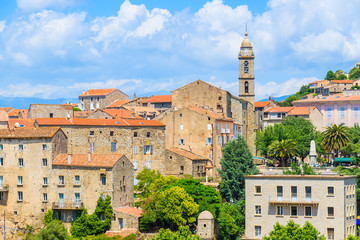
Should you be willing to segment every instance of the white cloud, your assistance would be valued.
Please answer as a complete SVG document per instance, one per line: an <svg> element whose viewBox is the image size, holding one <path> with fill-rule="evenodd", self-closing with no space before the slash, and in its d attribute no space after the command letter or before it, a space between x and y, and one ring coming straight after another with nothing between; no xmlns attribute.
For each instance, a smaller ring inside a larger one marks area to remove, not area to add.
<svg viewBox="0 0 360 240"><path fill-rule="evenodd" d="M34 11L46 8L51 7L63 8L67 6L73 5L75 1L73 0L17 0L17 3L18 7L24 11Z"/></svg>
<svg viewBox="0 0 360 240"><path fill-rule="evenodd" d="M0 34L5 28L6 24L6 20L2 20L4 21L0 21Z"/></svg>
<svg viewBox="0 0 360 240"><path fill-rule="evenodd" d="M20 52L15 52L11 54L14 60L18 63L24 65L28 67L32 65L32 62L30 58L26 55Z"/></svg>

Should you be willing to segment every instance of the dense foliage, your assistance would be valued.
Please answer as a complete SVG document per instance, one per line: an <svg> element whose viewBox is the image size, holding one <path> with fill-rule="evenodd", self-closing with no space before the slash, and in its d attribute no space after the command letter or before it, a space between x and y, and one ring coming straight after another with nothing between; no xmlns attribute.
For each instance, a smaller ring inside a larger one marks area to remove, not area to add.
<svg viewBox="0 0 360 240"><path fill-rule="evenodd" d="M326 238L322 235L320 235L319 231L308 222L306 221L303 227L300 227L300 225L296 224L291 220L285 225L287 226L281 225L277 222L274 226L274 230L270 232L269 236L264 237L263 239L266 240L301 240L305 239L310 240L325 240Z"/></svg>
<svg viewBox="0 0 360 240"><path fill-rule="evenodd" d="M233 204L225 203L221 206L219 220L218 219L219 226L219 230L218 240L239 240L244 233L245 221L245 200Z"/></svg>
<svg viewBox="0 0 360 240"><path fill-rule="evenodd" d="M340 149L344 147L349 143L351 139L350 138L349 128L345 126L342 124L337 125L335 124L331 124L333 125L327 127L325 131L322 134L322 139L321 143L324 149L325 149L329 152L334 152L334 156L337 156Z"/></svg>
<svg viewBox="0 0 360 240"><path fill-rule="evenodd" d="M280 141L276 140L275 140L269 145L268 149L269 153L267 154L271 157L279 158L282 166L286 166L288 160L297 156L298 156L298 151L296 142L290 139L284 139Z"/></svg>
<svg viewBox="0 0 360 240"><path fill-rule="evenodd" d="M191 230L190 232L189 227L184 226L180 226L178 231L174 232L169 229L160 229L159 234L158 234L151 239L152 240L198 240L202 239L200 237L196 235L192 235Z"/></svg>
<svg viewBox="0 0 360 240"><path fill-rule="evenodd" d="M282 102L276 102L277 105L284 107L288 106L292 106L292 102L298 100L299 100L304 96L308 95L310 93L314 93L314 89L310 89L308 85L303 85L298 92L293 95L290 96L286 98L286 100Z"/></svg>
<svg viewBox="0 0 360 240"><path fill-rule="evenodd" d="M302 175L300 174L309 175L316 175L316 173L313 168L306 163L303 163L301 167L294 161L293 163L292 161L291 168L289 169L283 169L283 174L286 175Z"/></svg>
<svg viewBox="0 0 360 240"><path fill-rule="evenodd" d="M98 199L96 208L93 214L89 215L86 209L83 207L81 214L71 225L70 231L73 237L84 237L88 235L95 235L103 233L110 229L111 225L112 217L113 210L111 204L111 196L106 196L105 200L101 197Z"/></svg>
<svg viewBox="0 0 360 240"><path fill-rule="evenodd" d="M40 231L35 237L36 240L68 240L71 238L70 237L65 226L59 221L50 221L46 227L41 229Z"/></svg>
<svg viewBox="0 0 360 240"><path fill-rule="evenodd" d="M255 165L253 161L253 157L249 148L244 138L241 136L234 140L227 143L223 149L223 157L221 160L221 169L217 169L222 180L220 187L220 193L225 200L229 201L236 201L241 200L245 198L245 175L257 174L258 170Z"/></svg>
<svg viewBox="0 0 360 240"><path fill-rule="evenodd" d="M349 73L349 79L352 79L353 80L359 77L360 77L360 68L352 68Z"/></svg>

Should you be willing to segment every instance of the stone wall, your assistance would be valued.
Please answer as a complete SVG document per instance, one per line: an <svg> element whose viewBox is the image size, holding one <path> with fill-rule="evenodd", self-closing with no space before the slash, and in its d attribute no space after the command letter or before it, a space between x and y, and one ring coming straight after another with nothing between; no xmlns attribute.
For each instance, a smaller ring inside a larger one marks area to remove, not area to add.
<svg viewBox="0 0 360 240"><path fill-rule="evenodd" d="M73 111L73 107L69 105L46 104L31 104L29 110L28 117L29 119L44 118L62 118L73 117L74 115Z"/></svg>
<svg viewBox="0 0 360 240"><path fill-rule="evenodd" d="M84 111L94 110L99 108L102 109L113 103L117 100L129 100L129 96L119 90L117 90L107 95L97 96L79 96L79 104L80 108Z"/></svg>

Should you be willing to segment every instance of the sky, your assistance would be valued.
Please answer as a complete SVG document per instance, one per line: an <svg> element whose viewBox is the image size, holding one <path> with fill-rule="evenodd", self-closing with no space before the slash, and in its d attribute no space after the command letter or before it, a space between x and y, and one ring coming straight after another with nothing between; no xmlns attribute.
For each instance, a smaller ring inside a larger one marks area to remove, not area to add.
<svg viewBox="0 0 360 240"><path fill-rule="evenodd" d="M0 0L0 97L34 97L47 99L60 98L75 98L85 90L92 88L118 88L129 95L146 96L157 94L168 94L172 90L199 79L208 82L238 95L238 53L246 27L255 52L255 92L257 100L266 98L270 95L276 97L295 93L302 85L324 78L328 70L343 70L347 73L360 59L360 0L208 0L185 0L179 1L155 0Z"/></svg>

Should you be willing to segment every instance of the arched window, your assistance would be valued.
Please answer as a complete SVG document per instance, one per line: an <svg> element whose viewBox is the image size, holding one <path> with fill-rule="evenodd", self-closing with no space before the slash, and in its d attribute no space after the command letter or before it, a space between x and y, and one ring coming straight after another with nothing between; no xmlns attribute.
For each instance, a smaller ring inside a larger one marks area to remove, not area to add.
<svg viewBox="0 0 360 240"><path fill-rule="evenodd" d="M244 64L244 73L248 73L248 61L245 61Z"/></svg>
<svg viewBox="0 0 360 240"><path fill-rule="evenodd" d="M245 93L248 93L249 91L248 83L249 82L245 81Z"/></svg>

